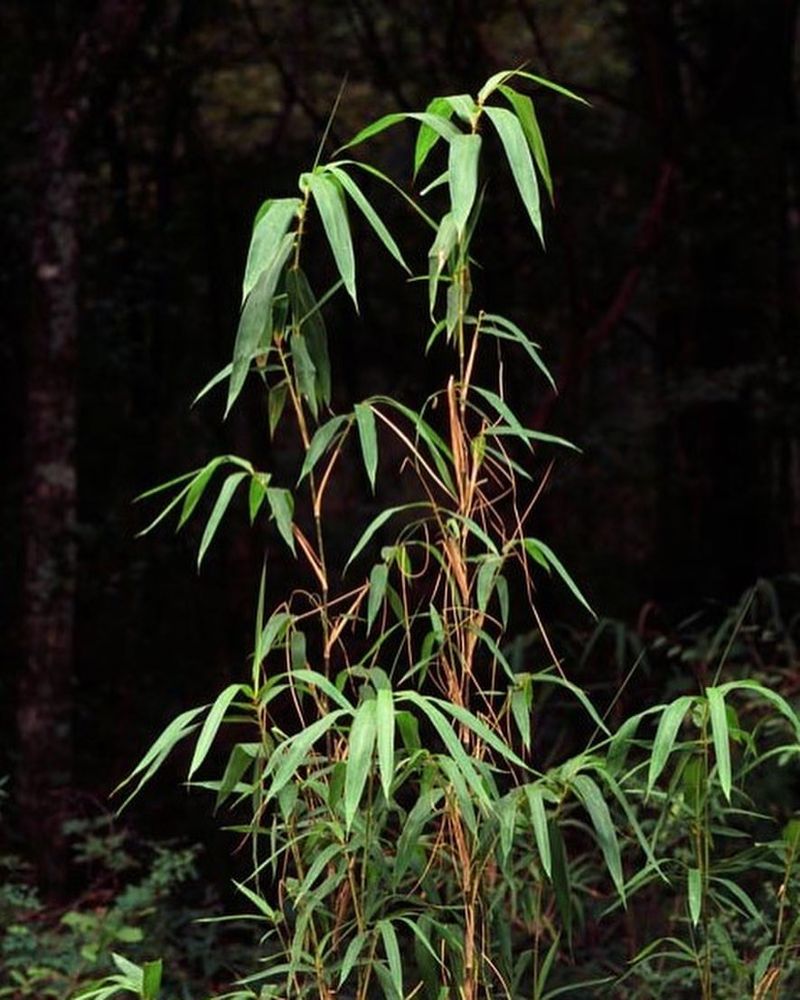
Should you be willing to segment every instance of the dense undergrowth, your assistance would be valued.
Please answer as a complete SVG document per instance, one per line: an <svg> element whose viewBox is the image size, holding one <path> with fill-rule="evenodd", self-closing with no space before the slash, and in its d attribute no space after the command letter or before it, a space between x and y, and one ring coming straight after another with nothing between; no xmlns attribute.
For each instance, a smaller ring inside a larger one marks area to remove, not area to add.
<svg viewBox="0 0 800 1000"><path fill-rule="evenodd" d="M518 70L492 77L477 94L435 98L422 113L389 115L368 126L332 160L299 175L299 196L265 201L254 223L233 360L200 394L227 386L226 413L251 381L263 390L264 434L283 436L295 468L259 469L247 458L225 454L146 495L168 499L151 528L175 511L180 526L206 510L197 563L211 545L237 492L245 492L254 541L265 550L247 678L225 688L211 705L188 709L166 728L120 788L132 799L182 740L192 747L187 781L210 795L221 821L250 846L251 871L238 885L243 911L257 935L246 957L227 955L223 922L180 933L183 957L170 936L186 923L162 893L189 874L192 854L155 848L140 877L98 906L78 905L63 918L41 911L22 878L6 882L11 922L1 945L16 964L6 995L21 997L49 951L57 971L54 996L110 997L124 989L144 997L220 994L232 1000L315 997L461 998L646 997L790 997L797 990L797 855L800 839L792 795L800 722L792 705L797 668L793 620L784 621L776 585L760 583L725 617L699 616L666 633L644 616L635 629L601 620L590 638L560 635L543 621L536 598L540 587L562 586L591 615L586 599L554 550L530 527L563 439L526 426L505 390L506 367L527 364L545 393L555 388L539 347L493 304L473 304L474 237L487 222L483 162L501 159L522 204L518 217L543 238L540 192L552 195L550 168L528 85L574 98L552 83ZM420 329L405 332L448 365L441 387L422 402L379 396L341 404L328 357L325 306L343 288L357 308L356 251L348 205L400 266L415 273L376 210L376 190L404 198L419 220L428 268L403 294L422 296ZM441 168L416 200L371 163L350 159L350 149L409 121L415 128L414 177L446 149ZM274 600L266 552L279 541L305 567L306 583ZM336 489L352 490L355 461L362 465L366 500L344 528L326 506ZM319 299L311 289L325 271L319 248L327 244L336 279ZM167 979L190 967L193 953L208 962L184 989ZM229 963L240 976L221 994L217 979ZM117 972L86 984L114 951ZM224 474L215 502L203 505L213 479ZM87 964L59 959L64 948Z"/></svg>

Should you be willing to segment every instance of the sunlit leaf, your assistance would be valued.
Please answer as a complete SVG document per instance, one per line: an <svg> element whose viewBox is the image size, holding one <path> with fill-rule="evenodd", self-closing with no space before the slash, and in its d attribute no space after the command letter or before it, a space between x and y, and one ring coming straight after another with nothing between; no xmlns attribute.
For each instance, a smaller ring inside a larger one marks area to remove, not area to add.
<svg viewBox="0 0 800 1000"><path fill-rule="evenodd" d="M460 134L452 139L449 145L448 173L452 216L459 236L463 238L466 224L474 203L477 190L479 156L481 145L481 137L476 134Z"/></svg>
<svg viewBox="0 0 800 1000"><path fill-rule="evenodd" d="M345 786L344 799L346 828L349 830L359 805L371 767L377 732L376 721L376 700L368 699L359 706L353 720L348 743L348 753L345 776Z"/></svg>

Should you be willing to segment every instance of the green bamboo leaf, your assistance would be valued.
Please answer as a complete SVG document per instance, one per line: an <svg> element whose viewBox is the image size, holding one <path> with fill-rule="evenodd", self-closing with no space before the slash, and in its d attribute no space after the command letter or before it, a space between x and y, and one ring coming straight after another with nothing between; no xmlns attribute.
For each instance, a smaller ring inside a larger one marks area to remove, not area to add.
<svg viewBox="0 0 800 1000"><path fill-rule="evenodd" d="M271 487L266 490L267 501L279 532L281 536L294 555L296 554L292 527L292 521L294 509L294 498L288 489Z"/></svg>
<svg viewBox="0 0 800 1000"><path fill-rule="evenodd" d="M649 764L646 794L649 796L658 778L664 769L674 746L677 735L686 714L694 701L693 696L682 696L664 708L654 739Z"/></svg>
<svg viewBox="0 0 800 1000"><path fill-rule="evenodd" d="M227 415L242 389L253 357L257 352L267 325L270 321L272 300L279 280L294 243L294 234L288 233L284 237L266 268L262 271L254 287L246 299L241 314L234 347L232 367L225 413Z"/></svg>
<svg viewBox="0 0 800 1000"><path fill-rule="evenodd" d="M325 455L332 445L339 432L349 421L349 417L345 415L339 415L331 418L318 428L311 440L298 480L298 486L308 474L313 471L320 459Z"/></svg>
<svg viewBox="0 0 800 1000"><path fill-rule="evenodd" d="M527 552L535 558L534 551L542 556L548 565L554 569L573 595L593 617L597 617L585 598L560 561L550 547L540 540L532 538L526 538L523 543Z"/></svg>
<svg viewBox="0 0 800 1000"><path fill-rule="evenodd" d="M517 70L513 74L534 82L563 96L589 107L590 105L588 101L574 92L550 80L523 70Z"/></svg>
<svg viewBox="0 0 800 1000"><path fill-rule="evenodd" d="M477 134L460 134L452 138L449 147L448 172L452 216L460 239L463 239L467 221L473 206L477 190L479 157L481 145L481 137Z"/></svg>
<svg viewBox="0 0 800 1000"><path fill-rule="evenodd" d="M532 689L529 681L521 686L512 690L510 700L511 713L525 748L529 750L531 741L531 725Z"/></svg>
<svg viewBox="0 0 800 1000"><path fill-rule="evenodd" d="M613 822L607 805L600 789L593 779L584 774L578 774L572 780L572 787L589 814L596 833L599 844L617 891L624 905L626 901L625 882L622 867L620 848Z"/></svg>
<svg viewBox="0 0 800 1000"><path fill-rule="evenodd" d="M199 546L197 564L199 570L204 556L215 534L221 520L237 488L248 473L238 472L229 475L223 483L220 492L210 515Z"/></svg>
<svg viewBox="0 0 800 1000"><path fill-rule="evenodd" d="M492 594L497 576L502 565L502 558L497 556L489 556L483 559L478 573L476 586L477 594L478 611L485 612Z"/></svg>
<svg viewBox="0 0 800 1000"><path fill-rule="evenodd" d="M392 783L394 776L394 746L395 732L394 703L391 690L384 688L377 690L376 701L376 717L378 762L382 788L387 802L390 801Z"/></svg>
<svg viewBox="0 0 800 1000"><path fill-rule="evenodd" d="M527 801L537 847L543 869L548 879L552 879L552 861L550 839L548 832L548 822L541 789L531 784L525 784L523 788Z"/></svg>
<svg viewBox="0 0 800 1000"><path fill-rule="evenodd" d="M429 703L435 703L440 709L454 717L461 725L472 731L475 735L507 760L519 767L530 770L525 763L501 737L486 724L470 711L462 706L436 698L428 698Z"/></svg>
<svg viewBox="0 0 800 1000"><path fill-rule="evenodd" d="M463 772L456 760L446 754L435 755L436 763L454 792L465 825L472 836L477 836L478 828L478 821L474 806L474 794L468 785Z"/></svg>
<svg viewBox="0 0 800 1000"><path fill-rule="evenodd" d="M389 252L407 272L411 273L409 268L396 242L382 220L351 176L339 166L329 165L326 170L335 177L363 214L374 231Z"/></svg>
<svg viewBox="0 0 800 1000"><path fill-rule="evenodd" d="M522 95L509 86L501 85L498 89L510 103L522 127L537 166L546 186L551 202L553 202L553 186L546 149L532 100L528 95Z"/></svg>
<svg viewBox="0 0 800 1000"><path fill-rule="evenodd" d="M251 526L253 524L266 495L266 485L269 481L269 475L258 474L252 477L249 484L248 503Z"/></svg>
<svg viewBox="0 0 800 1000"><path fill-rule="evenodd" d="M345 566L345 571L383 525L395 515L404 511L422 507L428 508L429 504L424 501L387 508L375 517L362 534L350 555Z"/></svg>
<svg viewBox="0 0 800 1000"><path fill-rule="evenodd" d="M781 695L760 683L752 680L735 680L719 686L719 690L724 698L731 691L750 691L757 694L772 704L787 718L794 728L798 741L800 741L800 719L798 715Z"/></svg>
<svg viewBox="0 0 800 1000"><path fill-rule="evenodd" d="M389 568L385 563L377 563L372 569L369 582L370 586L367 608L367 634L370 633L376 617L383 603L387 587Z"/></svg>
<svg viewBox="0 0 800 1000"><path fill-rule="evenodd" d="M358 310L355 280L355 261L349 224L344 199L340 188L336 182L325 173L314 173L307 176L308 185L320 215L327 238L338 270L347 291Z"/></svg>
<svg viewBox="0 0 800 1000"><path fill-rule="evenodd" d="M689 868L687 874L687 889L689 912L693 926L697 926L700 919L702 908L702 879L701 872L696 868Z"/></svg>
<svg viewBox="0 0 800 1000"><path fill-rule="evenodd" d="M295 683L306 684L318 688L340 707L352 712L354 711L354 706L338 688L324 675L316 671L301 666L292 668L292 679ZM303 636L303 645L302 654L298 658L301 663L305 665L305 637ZM295 635L303 635L296 631Z"/></svg>
<svg viewBox="0 0 800 1000"><path fill-rule="evenodd" d="M330 405L331 395L331 374L327 332L322 311L323 303L342 285L339 281L318 301L303 270L299 268L289 268L286 278L287 292L292 309L294 332L302 335L310 364L308 378L313 378L314 392L310 394L324 406ZM311 391L304 377L303 389L307 394ZM313 376L310 371L313 367Z"/></svg>
<svg viewBox="0 0 800 1000"><path fill-rule="evenodd" d="M125 779L116 786L112 793L113 796L129 784L135 777L148 769L156 761L161 762L171 752L175 745L196 728L194 721L197 716L208 709L208 704L185 711L180 714L167 725L136 766Z"/></svg>
<svg viewBox="0 0 800 1000"><path fill-rule="evenodd" d="M343 958L339 976L338 987L339 991L347 980L367 941L369 936L366 932L359 932L350 942Z"/></svg>
<svg viewBox="0 0 800 1000"><path fill-rule="evenodd" d="M225 381L231 374L233 367L232 361L218 371L203 387L194 398L191 404L192 408L203 398L217 385Z"/></svg>
<svg viewBox="0 0 800 1000"><path fill-rule="evenodd" d="M243 280L242 303L253 289L262 273L268 268L275 256L283 240L292 221L297 215L302 202L297 198L284 198L271 201L254 226L247 258Z"/></svg>
<svg viewBox="0 0 800 1000"><path fill-rule="evenodd" d="M309 352L305 337L297 331L293 331L289 341L296 384L298 392L307 402L315 419L318 417L319 403L317 396L317 371Z"/></svg>
<svg viewBox="0 0 800 1000"><path fill-rule="evenodd" d="M378 459L378 446L375 419L371 406L367 403L357 403L354 408L362 454L365 468L373 492L374 494Z"/></svg>
<svg viewBox="0 0 800 1000"><path fill-rule="evenodd" d="M392 986L396 993L398 1000L402 1000L404 996L402 962L397 936L392 923L388 920L381 920L377 925L383 941L384 951L387 959Z"/></svg>
<svg viewBox="0 0 800 1000"><path fill-rule="evenodd" d="M183 505L177 528L178 531L186 522L193 512L202 496L205 489L217 468L227 461L227 456L218 456L210 461L192 482L185 496Z"/></svg>
<svg viewBox="0 0 800 1000"><path fill-rule="evenodd" d="M288 386L285 380L279 384L271 388L268 393L268 421L270 438L274 437L275 431L283 413L288 395Z"/></svg>
<svg viewBox="0 0 800 1000"><path fill-rule="evenodd" d="M506 421L510 429L523 439L529 448L529 437L526 433L526 430L506 402L498 395L492 391L478 386L472 386L471 389L490 403L500 417Z"/></svg>
<svg viewBox="0 0 800 1000"><path fill-rule="evenodd" d="M243 688L242 684L236 683L228 686L220 693L209 711L198 738L188 773L189 781L205 759L228 709L234 698Z"/></svg>
<svg viewBox="0 0 800 1000"><path fill-rule="evenodd" d="M142 968L142 1000L157 1000L161 985L162 975L162 959L152 961L144 962Z"/></svg>
<svg viewBox="0 0 800 1000"><path fill-rule="evenodd" d="M345 715L350 713L344 709L337 709L319 719L282 743L269 760L265 769L265 775L273 775L271 784L264 799L269 801L276 797L289 780L295 777L298 768L304 764L314 744Z"/></svg>
<svg viewBox="0 0 800 1000"><path fill-rule="evenodd" d="M439 225L435 239L429 251L429 306L431 318L433 318L439 280L453 249L456 245L458 237L458 228L452 213L447 213L443 217Z"/></svg>
<svg viewBox="0 0 800 1000"><path fill-rule="evenodd" d="M553 390L557 391L556 384L551 373L538 353L537 347L518 326L505 318L494 314L485 314L484 321L481 327L481 331L498 339L510 340L519 344L526 352L536 366L545 377Z"/></svg>
<svg viewBox="0 0 800 1000"><path fill-rule="evenodd" d="M447 719L431 699L412 691L405 691L402 696L402 700L410 702L420 709L428 718L442 741L453 764L457 767L476 798L487 810L491 810L491 803L487 792L476 770L476 763L467 753Z"/></svg>
<svg viewBox="0 0 800 1000"><path fill-rule="evenodd" d="M442 136L441 132L430 124L423 121L418 131L414 154L414 170L413 175L415 179L432 149ZM437 97L430 101L426 109L426 115L448 121L453 113L453 108L447 98Z"/></svg>
<svg viewBox="0 0 800 1000"><path fill-rule="evenodd" d="M519 803L516 792L512 792L501 799L497 806L500 835L500 847L502 863L506 864L512 848L516 824L516 819Z"/></svg>
<svg viewBox="0 0 800 1000"><path fill-rule="evenodd" d="M377 732L376 723L376 703L373 698L363 702L357 710L352 723L348 745L348 755L346 764L344 802L346 829L349 831L358 808L371 767Z"/></svg>
<svg viewBox="0 0 800 1000"><path fill-rule="evenodd" d="M543 246L544 242L538 187L530 150L521 125L513 113L503 108L485 105L484 110L498 133L522 201Z"/></svg>
<svg viewBox="0 0 800 1000"><path fill-rule="evenodd" d="M458 117L466 124L472 126L480 110L473 98L468 94L457 94L444 97L443 99Z"/></svg>
<svg viewBox="0 0 800 1000"><path fill-rule="evenodd" d="M718 687L708 687L705 693L707 698L714 746L720 783L726 799L730 803L731 796L732 780L730 750L730 735L723 691Z"/></svg>
<svg viewBox="0 0 800 1000"><path fill-rule="evenodd" d="M538 672L530 675L532 681L540 681L565 688L578 700L599 730L609 737L611 736L609 729L597 713L589 698L582 689L565 678L553 673Z"/></svg>
<svg viewBox="0 0 800 1000"><path fill-rule="evenodd" d="M231 750L217 793L214 809L215 813L232 793L247 769L251 766L258 756L261 750L260 744L236 744Z"/></svg>
<svg viewBox="0 0 800 1000"><path fill-rule="evenodd" d="M290 638L290 660L292 672L306 670L307 658L307 644L305 635L300 629L294 629Z"/></svg>

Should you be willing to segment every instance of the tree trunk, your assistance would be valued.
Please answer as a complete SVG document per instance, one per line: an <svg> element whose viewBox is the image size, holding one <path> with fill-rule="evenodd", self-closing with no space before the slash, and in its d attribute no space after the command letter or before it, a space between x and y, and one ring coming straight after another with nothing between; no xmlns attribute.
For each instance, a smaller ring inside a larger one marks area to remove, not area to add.
<svg viewBox="0 0 800 1000"><path fill-rule="evenodd" d="M29 344L25 425L24 545L22 630L24 658L17 691L18 761L14 794L21 827L44 889L57 893L64 883L66 868L61 823L63 812L60 798L72 781L71 724L75 598L78 571L77 520L76 426L79 311L79 209L80 165L75 151L99 94L106 98L120 67L119 59L135 36L144 10L144 0L103 0L89 29L80 33L75 44L60 65L46 59L35 74L33 96L37 162L37 193L32 249L34 316Z"/></svg>

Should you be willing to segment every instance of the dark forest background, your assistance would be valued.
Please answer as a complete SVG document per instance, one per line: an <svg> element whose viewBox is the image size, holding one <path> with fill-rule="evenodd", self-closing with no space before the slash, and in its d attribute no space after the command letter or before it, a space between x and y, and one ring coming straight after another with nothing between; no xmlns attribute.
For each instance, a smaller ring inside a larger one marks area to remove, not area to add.
<svg viewBox="0 0 800 1000"><path fill-rule="evenodd" d="M0 194L0 416L6 437L0 459L0 617L0 774L12 775L9 838L24 836L46 877L57 882L57 824L87 796L103 800L169 718L240 676L249 642L263 542L246 528L227 530L196 577L196 529L135 537L148 520L135 495L226 450L279 464L292 442L269 443L257 391L225 424L217 396L189 409L194 393L230 358L238 308L238 290L253 214L266 196L292 194L297 173L310 165L338 88L348 79L332 142L388 110L420 108L435 94L474 92L491 72L524 63L587 97L591 110L542 91L537 103L554 170L556 209L545 221L549 250L544 257L514 214L503 182L488 191L500 222L478 248L483 296L538 339L562 389L559 398L510 376L510 390L531 424L576 440L584 454L558 464L538 508L537 534L551 542L601 614L634 622L645 605L666 622L713 599L728 602L758 578L796 570L800 537L799 305L800 162L796 0L405 0L312 0L308 3L255 0L6 0L0 5L2 150ZM332 332L337 407L386 389L411 398L433 381L435 361L422 365L413 285L405 289L377 253L362 256L362 313L356 318L344 302ZM141 821L168 831L185 829L187 803L167 780L138 808ZM410 179L407 135L399 134L381 148L394 175ZM277 549L269 554L270 597L278 597L296 572ZM353 490L339 499L344 533L351 505L370 502L355 468ZM411 225L398 198L383 209L401 234ZM546 592L541 598L554 622L573 612Z"/></svg>

